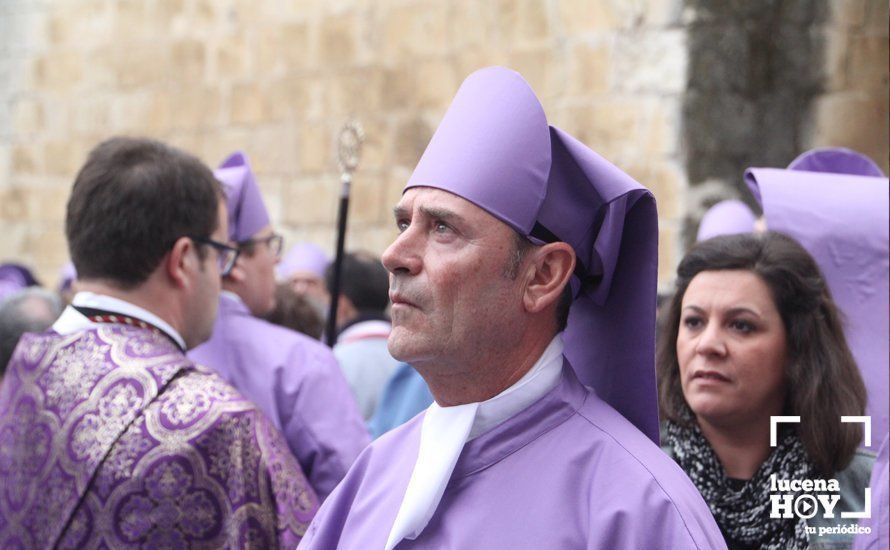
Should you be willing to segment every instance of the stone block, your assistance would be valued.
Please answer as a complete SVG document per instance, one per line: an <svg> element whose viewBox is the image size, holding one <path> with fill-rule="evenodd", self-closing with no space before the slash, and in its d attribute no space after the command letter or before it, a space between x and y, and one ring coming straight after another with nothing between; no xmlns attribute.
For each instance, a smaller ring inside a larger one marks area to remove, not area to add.
<svg viewBox="0 0 890 550"><path fill-rule="evenodd" d="M869 0L834 0L829 3L829 17L830 25L836 27L843 29L859 29L864 25L867 12L867 7Z"/></svg>
<svg viewBox="0 0 890 550"><path fill-rule="evenodd" d="M381 178L371 173L361 171L356 173L351 187L349 221L356 224L381 224L386 220L383 216L383 201L385 194L385 187Z"/></svg>
<svg viewBox="0 0 890 550"><path fill-rule="evenodd" d="M224 35L210 55L214 58L214 69L211 78L217 82L246 80L252 76L251 52L245 31L239 29L239 32Z"/></svg>
<svg viewBox="0 0 890 550"><path fill-rule="evenodd" d="M283 190L283 212L285 222L295 227L316 224L325 224L332 228L335 226L339 201L340 185L336 179L319 177L309 178L300 177L290 185Z"/></svg>
<svg viewBox="0 0 890 550"><path fill-rule="evenodd" d="M222 123L222 100L220 94L219 87L215 86L206 87L202 86L194 87L187 86L175 92L174 97L170 103L171 116L170 121L170 126L175 129L184 130L190 130L214 127Z"/></svg>
<svg viewBox="0 0 890 550"><path fill-rule="evenodd" d="M509 66L519 72L534 90L538 98L544 102L550 99L564 94L566 87L564 79L565 71L565 65L563 56L554 54L553 49L541 47L529 50L513 50L509 55Z"/></svg>
<svg viewBox="0 0 890 550"><path fill-rule="evenodd" d="M688 50L685 30L666 30L630 35L619 38L615 46L614 81L617 90L633 93L646 92L672 94L678 94L684 91L687 81Z"/></svg>
<svg viewBox="0 0 890 550"><path fill-rule="evenodd" d="M413 3L396 5L384 9L381 22L375 35L380 44L380 58L395 62L407 60L420 56L441 54L444 45L447 49L448 29L448 6L444 1L430 4Z"/></svg>
<svg viewBox="0 0 890 550"><path fill-rule="evenodd" d="M186 84L193 85L204 81L205 69L207 58L206 46L202 41L189 39L175 41L172 45L170 64L171 72L175 75L174 80Z"/></svg>
<svg viewBox="0 0 890 550"><path fill-rule="evenodd" d="M318 29L303 22L281 24L281 32L282 46L280 52L287 72L308 70L316 67L319 56L315 37L318 33Z"/></svg>
<svg viewBox="0 0 890 550"><path fill-rule="evenodd" d="M628 24L624 17L622 5L627 3L620 0L557 0L556 5L559 24L569 35L577 36L589 32L599 32L617 30Z"/></svg>
<svg viewBox="0 0 890 550"><path fill-rule="evenodd" d="M77 50L51 50L34 60L34 67L36 84L39 89L61 92L71 90L77 86L83 77L84 69L82 56Z"/></svg>
<svg viewBox="0 0 890 550"><path fill-rule="evenodd" d="M229 122L237 124L256 124L269 121L271 117L271 107L264 88L260 84L254 82L243 84L237 84L232 89L229 107Z"/></svg>
<svg viewBox="0 0 890 550"><path fill-rule="evenodd" d="M813 115L815 121L812 133L807 140L811 147L832 146L841 146L848 147L866 154L881 166L884 172L888 174L888 143L890 143L890 115L888 111L888 97L886 93L873 95L857 92L828 94L819 98L814 102Z"/></svg>
<svg viewBox="0 0 890 550"><path fill-rule="evenodd" d="M41 101L32 97L23 97L14 101L12 107L13 131L20 136L23 134L32 134L41 131L44 125L44 113Z"/></svg>
<svg viewBox="0 0 890 550"><path fill-rule="evenodd" d="M448 44L455 49L461 49L471 47L477 48L486 45L491 46L492 34L500 25L494 23L498 20L492 3L473 0L458 0L449 3L446 28Z"/></svg>
<svg viewBox="0 0 890 550"><path fill-rule="evenodd" d="M26 144L18 144L13 146L11 154L11 170L12 174L26 174L35 175L41 173L43 169L43 149L38 143L30 143Z"/></svg>
<svg viewBox="0 0 890 550"><path fill-rule="evenodd" d="M595 93L603 93L609 90L611 83L611 77L613 73L612 60L613 53L611 40L597 40L593 42L584 42L575 44L569 51L567 70L568 79L566 89L569 95L585 95Z"/></svg>
<svg viewBox="0 0 890 550"><path fill-rule="evenodd" d="M864 29L865 33L871 35L887 37L890 32L888 28L888 18L890 18L890 6L886 1L880 0L868 0L866 21Z"/></svg>
<svg viewBox="0 0 890 550"><path fill-rule="evenodd" d="M387 168L392 151L391 128L386 115L369 115L362 116L360 121L363 127L365 138L362 148L359 171L378 171Z"/></svg>
<svg viewBox="0 0 890 550"><path fill-rule="evenodd" d="M57 176L70 177L72 181L86 156L86 151L83 151L83 145L73 140L65 140L63 141L50 141L45 144L44 149L44 173Z"/></svg>
<svg viewBox="0 0 890 550"><path fill-rule="evenodd" d="M326 67L333 67L348 66L356 61L358 53L357 44L358 38L357 34L358 30L357 20L353 16L347 15L326 17L321 23L318 50L318 58L321 64Z"/></svg>
<svg viewBox="0 0 890 550"><path fill-rule="evenodd" d="M117 76L118 87L128 90L140 89L161 84L165 80L181 70L178 66L174 72L172 69L172 59L170 49L162 45L144 43L130 46L126 49L115 48L111 53Z"/></svg>
<svg viewBox="0 0 890 550"><path fill-rule="evenodd" d="M390 68L384 68L382 95L382 104L383 108L389 111L414 108L418 99L415 93L417 76L411 64L405 64Z"/></svg>
<svg viewBox="0 0 890 550"><path fill-rule="evenodd" d="M416 116L404 118L396 122L394 141L394 152L392 162L393 166L405 167L411 169L415 167L433 134L435 128L422 118Z"/></svg>
<svg viewBox="0 0 890 550"><path fill-rule="evenodd" d="M447 59L435 59L422 62L415 66L416 76L416 86L413 91L416 96L416 100L419 107L424 108L445 109L450 103L462 79L458 74L453 63Z"/></svg>
<svg viewBox="0 0 890 550"><path fill-rule="evenodd" d="M325 89L327 110L327 115L336 119L377 111L382 107L385 82L384 71L378 67L367 67L335 72L329 78ZM423 94L415 89L414 93Z"/></svg>
<svg viewBox="0 0 890 550"><path fill-rule="evenodd" d="M252 165L258 172L280 175L297 173L298 167L297 155L298 149L295 136L297 130L284 124L271 124L252 130L248 141L241 147L250 152Z"/></svg>
<svg viewBox="0 0 890 550"><path fill-rule="evenodd" d="M551 36L551 25L546 3L538 0L497 0L496 5L498 26L504 29L508 43L515 47L525 47L543 45Z"/></svg>
<svg viewBox="0 0 890 550"><path fill-rule="evenodd" d="M30 186L25 194L26 211L29 225L36 222L45 223L56 223L65 219L67 202L71 189L71 183L62 185L42 186ZM70 175L70 181L74 182L75 174L73 171Z"/></svg>
<svg viewBox="0 0 890 550"><path fill-rule="evenodd" d="M0 188L0 219L7 223L14 222L19 223L28 221L28 209L27 205L28 199L28 194L27 190L19 186L12 186ZM4 233L4 239L0 240L5 240L6 233Z"/></svg>
<svg viewBox="0 0 890 550"><path fill-rule="evenodd" d="M336 138L335 129L329 123L318 120L307 120L299 123L298 127L297 152L299 163L299 173L304 174L317 174L321 172L330 171L336 166L333 152Z"/></svg>
<svg viewBox="0 0 890 550"><path fill-rule="evenodd" d="M863 90L886 91L890 85L890 41L886 36L868 35L855 35L850 38L849 45L849 78L848 85L853 88Z"/></svg>
<svg viewBox="0 0 890 550"><path fill-rule="evenodd" d="M683 254L679 232L674 225L659 224L658 247L658 288L666 288L675 277L676 267L681 259Z"/></svg>

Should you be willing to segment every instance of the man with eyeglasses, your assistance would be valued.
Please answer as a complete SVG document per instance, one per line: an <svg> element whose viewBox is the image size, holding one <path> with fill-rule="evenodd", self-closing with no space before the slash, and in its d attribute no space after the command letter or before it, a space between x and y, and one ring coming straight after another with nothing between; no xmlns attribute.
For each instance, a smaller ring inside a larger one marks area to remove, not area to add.
<svg viewBox="0 0 890 550"><path fill-rule="evenodd" d="M275 307L275 270L282 248L282 238L273 231L268 213L246 155L238 151L228 157L214 173L226 190L229 219L229 241L237 243L239 255L231 271L223 278L218 315L210 341L189 353L192 359L215 370L252 400L282 432L319 498L323 500L344 476L357 456L369 442L369 437L351 391L330 349L319 342L289 329L272 324L260 318Z"/></svg>
<svg viewBox="0 0 890 550"><path fill-rule="evenodd" d="M35 548L211 547L295 547L317 509L317 498L281 435L256 407L214 372L190 361L184 353L211 335L222 274L233 267L238 251L227 242L227 216L221 189L210 170L195 157L150 139L112 138L93 149L75 181L67 207L66 232L72 260L78 275L78 293L49 332L22 335L0 390L0 547Z"/></svg>

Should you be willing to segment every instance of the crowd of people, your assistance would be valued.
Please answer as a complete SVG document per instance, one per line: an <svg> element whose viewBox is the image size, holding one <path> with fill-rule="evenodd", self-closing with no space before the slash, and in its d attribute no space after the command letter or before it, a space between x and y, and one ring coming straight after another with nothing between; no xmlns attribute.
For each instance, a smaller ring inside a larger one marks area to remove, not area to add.
<svg viewBox="0 0 890 550"><path fill-rule="evenodd" d="M888 264L888 180L872 161L845 148L806 152L787 168L752 168L743 175L762 216L738 199L717 204L701 220L697 242L678 264L669 298L656 303L658 222L654 197L642 184L548 121L540 102L520 74L494 66L466 78L394 207L394 241L379 258L357 250L334 263L317 244L299 243L288 250L272 222L246 153L234 152L213 171L189 153L150 139L115 136L95 146L74 180L64 222L71 260L55 290L46 289L23 264L0 265L0 546L23 548L221 547L334 549L480 548L719 549L888 548ZM333 348L321 343L329 310L337 313ZM335 264L341 268L339 292L332 295Z"/></svg>

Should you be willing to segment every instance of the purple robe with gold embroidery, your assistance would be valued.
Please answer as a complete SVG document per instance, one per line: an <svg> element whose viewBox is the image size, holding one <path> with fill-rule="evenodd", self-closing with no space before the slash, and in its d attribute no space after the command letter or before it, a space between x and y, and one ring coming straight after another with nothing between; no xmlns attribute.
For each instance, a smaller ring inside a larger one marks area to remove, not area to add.
<svg viewBox="0 0 890 550"><path fill-rule="evenodd" d="M23 335L0 389L0 548L190 547L295 547L317 509L317 499L282 437L255 407L213 372L194 365L171 341L155 331L123 325L102 325L63 336L55 332Z"/></svg>

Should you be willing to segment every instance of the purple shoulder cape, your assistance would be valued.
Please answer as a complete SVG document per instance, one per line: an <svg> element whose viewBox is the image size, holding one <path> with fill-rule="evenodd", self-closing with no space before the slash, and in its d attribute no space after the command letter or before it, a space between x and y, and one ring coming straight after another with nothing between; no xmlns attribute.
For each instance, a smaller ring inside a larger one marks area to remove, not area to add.
<svg viewBox="0 0 890 550"><path fill-rule="evenodd" d="M559 385L518 415L465 444L435 515L417 540L404 540L397 548L473 548L500 549L581 548L610 550L648 548L725 548L722 536L701 496L678 466L633 425L579 382L567 362ZM302 549L383 548L398 510L417 457L423 414L381 437L365 450L342 483L324 503L301 544Z"/></svg>
<svg viewBox="0 0 890 550"><path fill-rule="evenodd" d="M144 329L122 325L105 325L64 336L51 332L23 336L7 370L0 393L0 547L121 547L131 546L293 547L301 538L317 507L317 499L280 435L253 405L214 373L194 366L168 339Z"/></svg>

